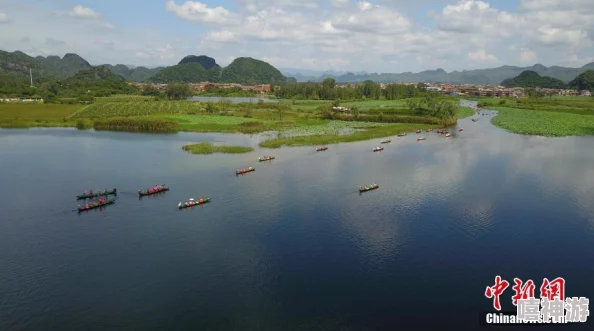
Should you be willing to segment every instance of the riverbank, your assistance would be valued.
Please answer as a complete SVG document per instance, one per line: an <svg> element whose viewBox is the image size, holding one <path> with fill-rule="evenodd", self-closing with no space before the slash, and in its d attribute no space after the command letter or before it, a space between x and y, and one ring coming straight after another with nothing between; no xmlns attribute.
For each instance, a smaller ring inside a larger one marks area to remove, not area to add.
<svg viewBox="0 0 594 331"><path fill-rule="evenodd" d="M41 104L27 104L11 105L0 112L0 127L15 128L23 128L35 126L93 128L101 130L162 133L183 131L188 132L255 133L272 132L274 138L261 144L266 147L327 144L356 141L391 136L420 129L442 127L440 119L415 113L407 104L408 99L392 100L377 100L346 102L342 105L357 110L347 114L331 112L332 101L288 100L280 100L276 102L232 103L230 99L224 99L220 102L164 101L150 97L132 96L114 96L116 97L96 98L94 103L86 106ZM471 116L475 112L470 108L458 107L456 116L447 122L455 124L456 119Z"/></svg>
<svg viewBox="0 0 594 331"><path fill-rule="evenodd" d="M550 98L516 99L485 98L479 100L479 107L496 110L499 114L491 120L492 124L509 131L513 133L529 135L552 136L556 137L565 136L573 136L594 135L594 98Z"/></svg>

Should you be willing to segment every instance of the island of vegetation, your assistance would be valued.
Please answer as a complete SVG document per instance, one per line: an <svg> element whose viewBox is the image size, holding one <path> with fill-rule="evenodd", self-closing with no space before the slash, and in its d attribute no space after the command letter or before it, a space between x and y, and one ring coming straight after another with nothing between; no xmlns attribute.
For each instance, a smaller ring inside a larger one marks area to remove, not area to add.
<svg viewBox="0 0 594 331"><path fill-rule="evenodd" d="M229 153L233 154L246 153L250 152L254 150L252 147L240 146L233 146L217 145L207 142L202 142L202 143L186 145L182 146L182 149L190 153L195 154L202 154L225 153Z"/></svg>

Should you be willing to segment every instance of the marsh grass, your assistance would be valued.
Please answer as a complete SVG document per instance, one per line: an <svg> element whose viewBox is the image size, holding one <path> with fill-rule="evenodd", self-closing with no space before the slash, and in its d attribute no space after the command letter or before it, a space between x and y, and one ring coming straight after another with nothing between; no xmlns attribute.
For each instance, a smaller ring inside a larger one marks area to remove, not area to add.
<svg viewBox="0 0 594 331"><path fill-rule="evenodd" d="M229 153L233 154L246 153L250 152L254 150L252 147L240 146L231 146L217 145L207 142L202 142L202 143L187 145L182 146L182 149L190 153L195 154L202 154L225 153Z"/></svg>
<svg viewBox="0 0 594 331"><path fill-rule="evenodd" d="M551 136L592 135L594 132L594 115L580 115L573 113L533 110L501 107L492 107L499 112L492 120L493 124L514 133L532 135Z"/></svg>

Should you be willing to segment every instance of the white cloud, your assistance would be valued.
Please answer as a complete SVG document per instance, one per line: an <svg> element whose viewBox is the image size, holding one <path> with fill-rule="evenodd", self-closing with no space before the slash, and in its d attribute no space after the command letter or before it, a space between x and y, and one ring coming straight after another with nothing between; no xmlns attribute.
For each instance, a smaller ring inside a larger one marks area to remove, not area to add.
<svg viewBox="0 0 594 331"><path fill-rule="evenodd" d="M213 7L209 7L205 4L197 1L187 1L181 5L177 5L174 1L168 1L166 5L167 10L174 13L179 17L183 19L206 24L219 24L223 25L228 24L233 24L236 19L236 16L228 10L221 6Z"/></svg>
<svg viewBox="0 0 594 331"><path fill-rule="evenodd" d="M485 49L481 49L476 51L468 53L467 57L472 61L484 63L494 63L498 62L498 58L491 54L488 54Z"/></svg>
<svg viewBox="0 0 594 331"><path fill-rule="evenodd" d="M537 54L529 49L522 49L520 55L520 62L523 64L527 65L531 65L537 63L538 57L537 59Z"/></svg>
<svg viewBox="0 0 594 331"><path fill-rule="evenodd" d="M102 16L98 13L89 8L85 7L81 5L76 5L73 9L69 14L70 16L83 19L98 19Z"/></svg>
<svg viewBox="0 0 594 331"><path fill-rule="evenodd" d="M0 24L3 23L9 22L8 21L8 17L5 13L1 12L0 13Z"/></svg>

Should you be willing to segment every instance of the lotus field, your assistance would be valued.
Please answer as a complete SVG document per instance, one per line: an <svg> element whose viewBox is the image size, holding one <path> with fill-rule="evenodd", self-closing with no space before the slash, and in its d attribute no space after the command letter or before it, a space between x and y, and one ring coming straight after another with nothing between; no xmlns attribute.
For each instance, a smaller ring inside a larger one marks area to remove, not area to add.
<svg viewBox="0 0 594 331"><path fill-rule="evenodd" d="M510 131L514 133L534 135L549 136L586 135L594 135L594 115L581 115L570 113L521 109L494 107L498 111L498 115L492 119L492 123L502 128Z"/></svg>
<svg viewBox="0 0 594 331"><path fill-rule="evenodd" d="M194 113L200 111L200 103L188 101L153 101L147 102L143 101L129 102L117 102L100 102L89 105L83 108L71 116L72 119L89 118L102 118L119 117L142 116L158 114L181 114Z"/></svg>

